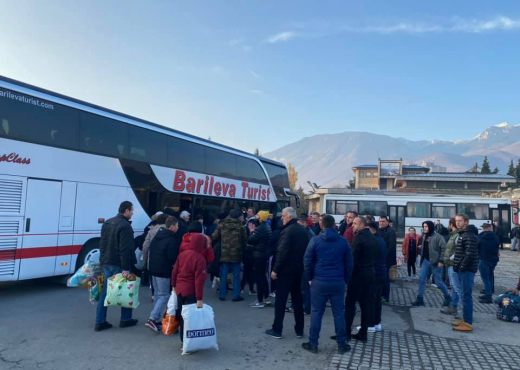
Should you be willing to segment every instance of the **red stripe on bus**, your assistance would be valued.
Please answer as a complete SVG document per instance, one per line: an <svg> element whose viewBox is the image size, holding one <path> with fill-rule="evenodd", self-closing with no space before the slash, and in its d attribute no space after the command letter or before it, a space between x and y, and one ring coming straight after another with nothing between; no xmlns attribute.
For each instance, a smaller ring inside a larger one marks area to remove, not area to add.
<svg viewBox="0 0 520 370"><path fill-rule="evenodd" d="M15 259L22 259L37 258L52 257L68 255L77 255L80 251L83 245L67 245L69 246L47 247L29 248L17 249Z"/></svg>
<svg viewBox="0 0 520 370"><path fill-rule="evenodd" d="M63 232L62 233L58 233L40 234L20 234L4 235L0 235L0 238L9 237L20 237L39 236L43 236L64 235L100 235L100 232L73 232L69 233ZM134 231L134 233L143 233L144 231L145 230L141 230L137 231Z"/></svg>

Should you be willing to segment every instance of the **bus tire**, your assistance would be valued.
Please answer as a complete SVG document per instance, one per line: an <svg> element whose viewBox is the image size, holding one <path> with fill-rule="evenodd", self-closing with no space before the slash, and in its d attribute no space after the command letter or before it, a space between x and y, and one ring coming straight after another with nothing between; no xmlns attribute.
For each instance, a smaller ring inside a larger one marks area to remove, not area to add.
<svg viewBox="0 0 520 370"><path fill-rule="evenodd" d="M94 252L99 249L100 238L94 238L89 240L83 245L83 246L80 252L77 257L75 270L74 272L78 270L86 262L85 259Z"/></svg>

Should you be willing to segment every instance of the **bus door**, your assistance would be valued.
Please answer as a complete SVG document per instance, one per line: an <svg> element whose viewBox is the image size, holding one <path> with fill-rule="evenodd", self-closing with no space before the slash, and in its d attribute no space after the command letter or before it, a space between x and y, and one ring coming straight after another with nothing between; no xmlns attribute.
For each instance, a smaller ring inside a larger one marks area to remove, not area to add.
<svg viewBox="0 0 520 370"><path fill-rule="evenodd" d="M393 228L395 229L397 238L404 238L405 234L405 207L403 206L389 206L389 217L390 219L393 223Z"/></svg>
<svg viewBox="0 0 520 370"><path fill-rule="evenodd" d="M17 280L19 271L20 259L19 255L21 250L24 219L24 212L26 188L26 178L12 176L0 175L0 281L6 281Z"/></svg>
<svg viewBox="0 0 520 370"><path fill-rule="evenodd" d="M510 242L509 235L511 228L511 206L506 204L499 204L497 208L489 208L490 215L490 219L492 222L499 221L499 224L502 228L504 232L504 236L503 241L506 242Z"/></svg>
<svg viewBox="0 0 520 370"><path fill-rule="evenodd" d="M62 182L58 181L53 181L29 179L27 185L27 192L25 208L25 219L23 229L24 233L21 254L19 279L26 279L50 276L54 276L55 265L57 253L60 206L62 187Z"/></svg>

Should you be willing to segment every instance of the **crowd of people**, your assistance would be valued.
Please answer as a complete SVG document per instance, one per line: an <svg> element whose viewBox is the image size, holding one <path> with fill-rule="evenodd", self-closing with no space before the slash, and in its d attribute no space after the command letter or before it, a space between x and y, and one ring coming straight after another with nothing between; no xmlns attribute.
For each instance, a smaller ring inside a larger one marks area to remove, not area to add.
<svg viewBox="0 0 520 370"><path fill-rule="evenodd" d="M274 301L274 316L272 325L265 334L277 339L282 339L285 313L292 312L294 316L294 333L297 338L304 337L304 316L310 315L309 342L301 344L304 350L318 353L321 324L326 307L331 307L336 335L330 338L337 342L339 354L350 350L348 342L352 339L366 343L367 333L382 331L381 306L390 302L391 284L396 278L397 252L397 237L388 216L380 215L377 223L372 215L361 216L354 211L347 212L338 227L333 216L316 213L298 215L292 207L283 209L280 219L274 218L266 211L232 209L209 227L205 227L199 215L191 223L189 211L182 211L179 218L163 213L156 214L143 236L142 252L153 293L154 306L145 325L153 331L160 332L162 319L171 291L177 295L179 305L176 317L181 326L180 337L182 342L182 305L194 304L202 308L205 283L209 274L221 301L226 301L230 289L232 302L243 301L244 289L249 286L249 295L255 295L257 300L248 307L263 308ZM424 221L421 234L411 227L402 244L402 251L407 265L408 281L417 278L416 263L420 265L418 296L412 306L423 306L426 283L432 277L444 296L442 313L457 316L453 326L455 331L468 332L473 331L473 304L472 295L475 273L479 270L485 287L480 298L481 303L491 303L494 284L494 269L498 263L500 242L490 223L482 225L482 234L471 224L467 215L459 214L449 221L448 231L430 221ZM130 223L134 208L130 202L123 202L116 217L106 221L102 228L100 261L104 268L105 280L117 273L127 276L132 272L135 259L133 233ZM110 329L103 303L107 291L104 287L98 307L95 331ZM130 309L122 308L120 328L137 325ZM361 323L352 335L352 329L357 303L361 311ZM462 317L458 317L458 301L462 301ZM444 281L450 282L451 294Z"/></svg>

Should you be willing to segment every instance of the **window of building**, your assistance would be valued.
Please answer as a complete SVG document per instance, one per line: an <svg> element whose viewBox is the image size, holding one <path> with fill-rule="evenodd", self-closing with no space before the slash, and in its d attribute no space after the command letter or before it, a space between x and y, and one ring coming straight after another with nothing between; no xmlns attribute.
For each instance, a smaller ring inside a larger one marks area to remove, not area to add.
<svg viewBox="0 0 520 370"><path fill-rule="evenodd" d="M363 171L359 171L359 178L364 178L365 176L365 172Z"/></svg>
<svg viewBox="0 0 520 370"><path fill-rule="evenodd" d="M372 172L368 171L366 173L366 178L371 178L372 176Z"/></svg>
<svg viewBox="0 0 520 370"><path fill-rule="evenodd" d="M129 148L128 159L143 161L153 164L168 166L168 157L167 136L160 133L134 126L129 126Z"/></svg>
<svg viewBox="0 0 520 370"><path fill-rule="evenodd" d="M358 206L357 202L340 201L336 201L336 213L334 214L343 215L350 211L358 211Z"/></svg>
<svg viewBox="0 0 520 370"><path fill-rule="evenodd" d="M80 149L86 151L96 154L106 155L116 157L128 157L128 124L86 112L80 112Z"/></svg>
<svg viewBox="0 0 520 370"><path fill-rule="evenodd" d="M363 215L382 216L386 216L387 214L387 202L375 201L360 201L359 204L359 214Z"/></svg>
<svg viewBox="0 0 520 370"><path fill-rule="evenodd" d="M407 216L410 217L416 217L427 218L431 217L430 207L430 203L407 203Z"/></svg>
<svg viewBox="0 0 520 370"><path fill-rule="evenodd" d="M445 218L443 219L448 219L456 216L456 208L455 204L432 204L432 217L438 219Z"/></svg>
<svg viewBox="0 0 520 370"><path fill-rule="evenodd" d="M329 214L335 214L335 207L336 203L335 201L327 200L326 203L326 213Z"/></svg>
<svg viewBox="0 0 520 370"><path fill-rule="evenodd" d="M173 137L168 137L168 165L171 167L199 173L206 173L206 164L205 147L201 145L177 138Z"/></svg>
<svg viewBox="0 0 520 370"><path fill-rule="evenodd" d="M488 219L489 215L489 206L486 204L457 204L458 213L463 213L467 215L471 219L475 219L484 220Z"/></svg>
<svg viewBox="0 0 520 370"><path fill-rule="evenodd" d="M378 172L373 172L373 177L376 178L378 177Z"/></svg>

